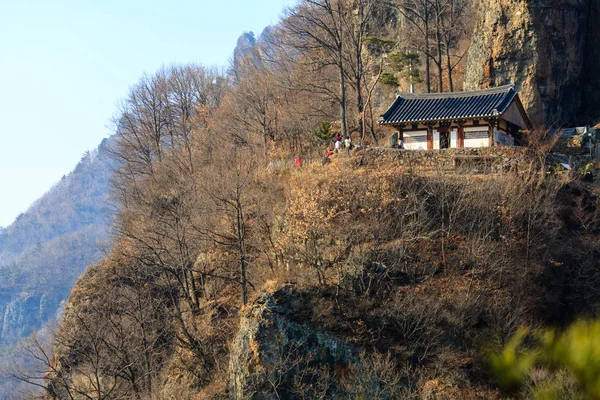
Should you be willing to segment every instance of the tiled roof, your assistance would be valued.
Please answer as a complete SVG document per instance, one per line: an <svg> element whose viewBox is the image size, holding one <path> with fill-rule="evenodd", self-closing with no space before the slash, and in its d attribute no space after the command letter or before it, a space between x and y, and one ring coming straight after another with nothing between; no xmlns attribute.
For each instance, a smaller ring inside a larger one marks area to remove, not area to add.
<svg viewBox="0 0 600 400"><path fill-rule="evenodd" d="M513 85L508 85L494 88L474 91L443 93L413 94L401 93L379 121L380 124L408 124L422 122L491 117L503 114L511 104L517 95Z"/></svg>

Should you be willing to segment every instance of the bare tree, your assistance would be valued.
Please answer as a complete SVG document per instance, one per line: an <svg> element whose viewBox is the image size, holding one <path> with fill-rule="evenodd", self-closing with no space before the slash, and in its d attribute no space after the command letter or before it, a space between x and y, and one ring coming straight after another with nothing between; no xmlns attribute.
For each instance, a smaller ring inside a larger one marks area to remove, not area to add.
<svg viewBox="0 0 600 400"><path fill-rule="evenodd" d="M278 113L279 103L278 88L270 69L270 65L264 61L259 49L255 49L252 53L239 60L237 70L241 73L237 85L232 89L231 100L234 105L227 114L227 125L235 125L235 129L250 131L262 137L264 156L264 160L268 159L269 145L276 141L278 132Z"/></svg>
<svg viewBox="0 0 600 400"><path fill-rule="evenodd" d="M426 93L431 92L431 74L430 59L432 58L431 45L431 27L434 17L434 6L431 0L396 0L396 8L400 13L419 34L422 41L422 45L421 49L425 55L425 75Z"/></svg>
<svg viewBox="0 0 600 400"><path fill-rule="evenodd" d="M450 92L454 92L454 78L453 74L455 69L466 55L466 50L460 52L461 42L465 40L467 36L472 30L473 12L473 5L471 1L467 0L447 0L444 6L442 7L445 11L440 19L441 27L441 36L446 57L446 68L448 79L448 87ZM459 54L454 53L458 50Z"/></svg>
<svg viewBox="0 0 600 400"><path fill-rule="evenodd" d="M436 52L431 57L438 69L438 87L440 92L443 91L443 70L446 69L448 82L448 90L454 91L454 81L453 72L457 65L462 61L466 54L466 50L458 54L454 52L464 50L460 48L472 25L472 2L465 0L432 0L433 13L434 17L435 41Z"/></svg>
<svg viewBox="0 0 600 400"><path fill-rule="evenodd" d="M360 136L361 142L364 140L365 108L365 104L363 84L366 71L363 52L365 51L364 44L371 21L374 15L375 0L358 0L351 5L351 12L345 12L343 22L346 27L344 31L347 37L344 42L344 53L348 59L348 68L346 68L350 79L350 84L355 91L356 103L356 111L358 116L357 127ZM370 101L370 95L366 101Z"/></svg>
<svg viewBox="0 0 600 400"><path fill-rule="evenodd" d="M337 70L339 88L337 94L331 93L339 105L341 132L344 137L348 135L347 122L347 86L346 81L347 71L346 58L344 53L346 21L350 11L343 0L302 0L298 5L290 9L285 17L281 22L284 34L288 37L287 45L302 53L318 53L319 57L313 57L309 61L318 71L333 65ZM319 86L314 89L329 91L325 86Z"/></svg>
<svg viewBox="0 0 600 400"><path fill-rule="evenodd" d="M204 172L200 185L204 196L206 196L208 207L214 218L211 227L207 232L215 243L229 251L233 250L237 255L238 271L236 279L239 283L241 291L241 304L246 305L248 301L248 293L251 283L248 278L248 269L250 264L249 243L250 230L249 223L249 215L252 204L252 198L250 194L254 180L253 176L258 166L258 157L250 145L234 146L224 146L216 153L214 164Z"/></svg>
<svg viewBox="0 0 600 400"><path fill-rule="evenodd" d="M128 202L127 196L138 194L140 181L154 174L156 166L163 160L166 154L176 147L184 147L189 151L183 152L186 159L181 161L178 168L193 168L190 152L190 132L200 120L196 118L200 107L210 112L220 104L226 87L226 81L216 71L197 66L191 65L184 67L163 68L153 75L144 75L122 103L115 121L117 144L115 148L110 149L119 166L115 173L114 187L118 202Z"/></svg>

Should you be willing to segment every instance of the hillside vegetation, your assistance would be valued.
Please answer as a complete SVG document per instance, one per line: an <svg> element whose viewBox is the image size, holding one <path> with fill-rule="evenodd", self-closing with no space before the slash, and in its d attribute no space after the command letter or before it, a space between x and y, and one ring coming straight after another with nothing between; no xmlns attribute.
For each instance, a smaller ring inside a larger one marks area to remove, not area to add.
<svg viewBox="0 0 600 400"><path fill-rule="evenodd" d="M500 345L522 326L563 325L578 316L595 315L598 303L598 201L589 188L567 175L546 174L544 155L533 148L521 155L517 168L490 175L444 169L441 162L423 169L380 151L357 150L336 155L331 163L308 163L296 169L284 159L289 137L264 138L261 128L239 130L239 122L255 109L239 109L235 96L246 86L223 87L210 70L194 67L173 67L134 87L122 120L116 152L120 160L115 190L121 205L116 226L119 233L114 249L101 263L89 269L73 290L56 340L54 357L45 365L48 395L57 398L332 398L418 398L436 395L445 398L503 398L486 368L486 348ZM151 113L136 102L153 81L157 90L167 87L166 99L185 99L174 92L179 76L195 76L205 97L188 113L169 114L170 109L187 109L176 103ZM160 112L169 117L162 138L147 130L148 116ZM306 133L296 139L308 149L320 150L317 140ZM278 167L264 155L277 151L284 155Z"/></svg>
<svg viewBox="0 0 600 400"><path fill-rule="evenodd" d="M7 289L17 286L34 289L44 285L57 286L57 279L62 281L62 285L71 287L85 266L85 260L97 260L102 251L95 244L107 239L107 231L109 210L108 197L109 180L113 163L106 149L110 142L106 140L97 149L84 155L79 163L69 175L65 176L0 234L0 288Z"/></svg>
<svg viewBox="0 0 600 400"><path fill-rule="evenodd" d="M86 273L72 294L57 342L49 389L60 398L79 391L92 396L134 396L153 393L160 398L222 398L236 381L238 397L329 398L334 395L354 397L361 393L368 398L419 398L428 391L447 398L501 398L485 370L485 348L502 343L522 325L536 326L566 323L576 316L596 314L599 275L594 259L598 251L598 226L584 206L576 205L587 189L561 177L540 175L534 163L524 172L489 176L403 170L400 164L362 155L341 157L330 164L274 173L252 168L247 146L226 152L228 159L197 166L193 174L175 179L170 168L151 178L138 204L121 212L122 237L109 257ZM309 332L315 332L348 347L349 357L340 360L322 355L329 347L307 340ZM271 304L268 313L278 316L272 325L262 313L250 318L262 304ZM243 327L251 320L259 321L258 331L274 332L254 335ZM301 359L304 354L319 354L318 358ZM382 395L371 397L373 384Z"/></svg>

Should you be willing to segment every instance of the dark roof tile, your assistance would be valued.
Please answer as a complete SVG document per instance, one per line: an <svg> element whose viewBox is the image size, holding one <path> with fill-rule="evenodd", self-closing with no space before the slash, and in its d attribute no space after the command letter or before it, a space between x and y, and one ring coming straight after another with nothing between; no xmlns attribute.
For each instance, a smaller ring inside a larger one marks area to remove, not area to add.
<svg viewBox="0 0 600 400"><path fill-rule="evenodd" d="M414 94L400 94L393 104L383 115L379 122L381 124L406 124L422 122L461 119L491 117L503 114L512 103L517 94L513 84L494 88L475 91L444 93Z"/></svg>

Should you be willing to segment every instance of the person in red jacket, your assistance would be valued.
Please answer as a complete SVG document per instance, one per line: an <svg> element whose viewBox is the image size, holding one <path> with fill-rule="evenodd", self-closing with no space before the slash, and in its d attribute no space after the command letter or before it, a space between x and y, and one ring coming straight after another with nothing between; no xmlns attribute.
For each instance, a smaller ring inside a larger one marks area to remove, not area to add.
<svg viewBox="0 0 600 400"><path fill-rule="evenodd" d="M302 167L303 163L303 161L299 154L296 159L294 163L295 167Z"/></svg>

